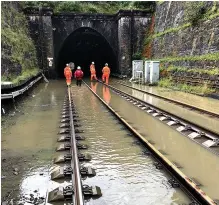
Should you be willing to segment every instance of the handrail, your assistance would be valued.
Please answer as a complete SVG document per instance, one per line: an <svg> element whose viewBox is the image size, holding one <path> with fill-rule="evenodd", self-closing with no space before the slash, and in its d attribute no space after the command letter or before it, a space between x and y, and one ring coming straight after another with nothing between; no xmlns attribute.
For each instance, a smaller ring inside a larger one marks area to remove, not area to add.
<svg viewBox="0 0 219 205"><path fill-rule="evenodd" d="M84 205L84 202L82 188L81 178L80 174L79 165L78 155L76 143L74 126L73 119L72 108L71 95L71 91L69 87L68 89L69 105L70 123L71 145L72 143L71 152L72 157L71 164L71 165L73 169L72 177L72 181L74 189L74 193L73 202L74 205Z"/></svg>
<svg viewBox="0 0 219 205"><path fill-rule="evenodd" d="M30 88L43 77L41 76L38 77L38 78L28 84L28 85L21 89L10 93L5 94L1 94L1 99L3 99L1 100L14 98L22 94Z"/></svg>

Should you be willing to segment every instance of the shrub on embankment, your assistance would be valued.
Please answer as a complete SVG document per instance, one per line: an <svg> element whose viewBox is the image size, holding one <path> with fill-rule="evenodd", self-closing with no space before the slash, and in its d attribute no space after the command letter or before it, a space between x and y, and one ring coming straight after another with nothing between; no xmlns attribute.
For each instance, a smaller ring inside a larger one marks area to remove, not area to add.
<svg viewBox="0 0 219 205"><path fill-rule="evenodd" d="M23 80L32 76L36 75L39 70L37 65L36 50L33 42L29 34L27 21L25 16L22 12L19 2L1 2L1 43L2 47L1 52L1 81L11 81L14 83L19 83L19 81Z"/></svg>
<svg viewBox="0 0 219 205"><path fill-rule="evenodd" d="M185 2L161 1L157 3L154 22L150 23L153 25L149 32L145 37L145 48L143 52L143 57L154 60L159 60L161 63L161 75L162 81L158 84L161 86L176 88L188 92L201 93L218 92L219 88L219 6L219 2L213 1Z"/></svg>
<svg viewBox="0 0 219 205"><path fill-rule="evenodd" d="M113 1L91 1L93 2L85 1L55 1L57 2L51 1L25 1L23 5L25 7L36 7L40 6L45 7L49 7L53 9L54 13L66 12L93 13L116 14L120 9L126 10L137 9L143 10L147 10L152 8L154 4L154 2L141 1L117 1L119 2Z"/></svg>

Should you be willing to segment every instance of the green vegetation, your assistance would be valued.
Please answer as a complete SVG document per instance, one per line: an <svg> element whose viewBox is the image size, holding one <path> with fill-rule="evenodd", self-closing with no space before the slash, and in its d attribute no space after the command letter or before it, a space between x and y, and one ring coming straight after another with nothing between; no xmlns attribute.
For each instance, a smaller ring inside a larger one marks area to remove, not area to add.
<svg viewBox="0 0 219 205"><path fill-rule="evenodd" d="M16 76L12 74L12 75L10 74L6 76L2 75L1 76L1 80L2 82L9 81L13 83L14 84L18 84L23 81L27 79L35 76L39 73L39 69L26 69L28 70L23 70L19 76Z"/></svg>
<svg viewBox="0 0 219 205"><path fill-rule="evenodd" d="M39 72L39 70L37 69L33 69L29 70L25 70L21 72L23 73L19 76L15 78L14 78L12 82L16 84L31 77L36 76Z"/></svg>
<svg viewBox="0 0 219 205"><path fill-rule="evenodd" d="M155 2L159 5L163 4L165 1L161 0L159 1Z"/></svg>
<svg viewBox="0 0 219 205"><path fill-rule="evenodd" d="M144 40L144 46L148 46L146 45L150 44L151 40L152 42L153 36L154 35L150 35L146 34Z"/></svg>
<svg viewBox="0 0 219 205"><path fill-rule="evenodd" d="M201 21L200 20L204 18L204 14L206 14L205 2L203 1L197 1L195 2L185 2L185 21L191 22L190 23L194 26L199 25L197 24Z"/></svg>
<svg viewBox="0 0 219 205"><path fill-rule="evenodd" d="M185 24L184 24L178 27L166 29L165 31L157 33L152 36L152 38L156 38L164 35L168 33L172 33L177 32L186 28L192 25L190 24L192 23L187 23Z"/></svg>
<svg viewBox="0 0 219 205"><path fill-rule="evenodd" d="M172 87L173 85L172 77L168 77L170 78L163 78L159 80L158 85L158 86L168 88Z"/></svg>
<svg viewBox="0 0 219 205"><path fill-rule="evenodd" d="M96 1L92 2L86 1L59 1L55 2L43 1L27 1L23 3L23 7L27 7L29 6L34 7L34 6L38 7L39 6L52 8L54 11L54 13L67 12L71 12L92 13L98 13L113 14L117 12L121 9L125 10L134 9L148 10L153 3L154 2L140 1L122 1L118 2L112 1Z"/></svg>
<svg viewBox="0 0 219 205"><path fill-rule="evenodd" d="M167 71L172 72L170 71L174 72L172 71L177 72L187 72L196 73L203 74L207 74L212 76L213 75L219 75L219 68L209 69L205 69L195 68L189 69L185 67L179 67L173 66L169 66L167 69Z"/></svg>
<svg viewBox="0 0 219 205"><path fill-rule="evenodd" d="M39 70L37 63L36 54L36 50L33 42L29 35L27 24L27 21L24 15L16 10L11 6L9 2L4 2L2 8L2 12L1 19L2 23L1 42L4 48L2 51L2 58L12 63L7 65L8 72L1 74L1 81L11 81L15 83L19 83L18 82L36 74ZM19 66L21 70L21 76L15 76L15 74L11 72L11 67L8 66Z"/></svg>
<svg viewBox="0 0 219 205"><path fill-rule="evenodd" d="M214 0L213 5L211 8L207 8L205 4L207 3L203 1L200 2L188 2L186 3L185 12L185 21L191 22L192 25L195 26L202 21L209 20L211 20L219 16L219 7L218 7L216 2Z"/></svg>
<svg viewBox="0 0 219 205"><path fill-rule="evenodd" d="M181 30L183 30L191 26L195 26L199 23L203 21L209 20L213 20L213 19L218 17L219 15L219 9L216 4L216 2L215 1L213 7L208 9L207 11L204 6L205 2L186 2L185 13L185 21L186 23L180 26L172 28L169 28L163 31L164 32L159 32L155 34L152 36L148 37L149 40L159 37L160 37L166 34L171 33L177 32Z"/></svg>
<svg viewBox="0 0 219 205"><path fill-rule="evenodd" d="M160 59L156 59L154 60L158 60L162 62L169 62L184 61L198 61L205 60L212 61L219 60L219 52L214 52L216 53L210 53L202 55L196 56L185 56L173 57L171 56Z"/></svg>
<svg viewBox="0 0 219 205"><path fill-rule="evenodd" d="M141 60L142 56L142 52L138 52L132 55L132 60Z"/></svg>
<svg viewBox="0 0 219 205"><path fill-rule="evenodd" d="M188 93L196 94L198 95L202 95L206 96L207 95L215 92L215 89L209 88L206 82L203 86L193 86L185 84L175 83L172 80L172 78L163 78L158 82L158 86L172 89L185 92Z"/></svg>

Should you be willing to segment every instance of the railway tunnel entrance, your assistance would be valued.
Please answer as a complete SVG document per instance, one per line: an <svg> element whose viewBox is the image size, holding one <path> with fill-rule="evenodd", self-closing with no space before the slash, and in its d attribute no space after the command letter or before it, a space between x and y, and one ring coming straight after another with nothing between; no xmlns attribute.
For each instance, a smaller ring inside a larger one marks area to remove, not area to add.
<svg viewBox="0 0 219 205"><path fill-rule="evenodd" d="M95 30L87 27L83 27L76 30L67 37L63 44L61 49L60 49L58 57L58 61L56 65L56 70L59 78L65 77L63 75L63 70L66 64L67 63L74 62L76 68L77 66L81 66L85 76L90 76L90 65L93 60L95 62L97 77L101 77L102 73L102 69L106 62L108 63L112 73L117 70L117 58L111 46L103 36Z"/></svg>

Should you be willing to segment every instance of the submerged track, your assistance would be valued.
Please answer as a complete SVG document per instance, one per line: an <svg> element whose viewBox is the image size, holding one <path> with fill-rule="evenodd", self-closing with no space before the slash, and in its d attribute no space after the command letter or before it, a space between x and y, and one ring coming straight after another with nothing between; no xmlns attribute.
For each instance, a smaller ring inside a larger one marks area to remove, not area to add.
<svg viewBox="0 0 219 205"><path fill-rule="evenodd" d="M182 134L208 150L218 156L219 156L219 152L218 148L219 144L219 132L213 131L203 126L198 125L190 120L182 118L181 116L175 115L167 111L140 99L133 96L110 85L107 85L103 83L104 85L109 87L112 91L131 103L149 114L153 117L166 124ZM98 82L102 83L101 81Z"/></svg>
<svg viewBox="0 0 219 205"><path fill-rule="evenodd" d="M80 140L84 140L85 138L77 134L84 131L76 128L82 126L74 122L79 122L78 117L72 97L71 89L72 88L68 87L67 96L64 102L62 111L61 116L61 121L60 130L58 134L61 134L57 141L60 142L64 142L59 145L56 150L57 152L64 151L69 151L67 154L63 153L54 159L54 163L57 164L63 163L69 166L59 166L52 169L51 176L51 180L57 180L67 178L71 179L71 185L67 185L66 187L59 187L51 191L47 195L47 202L66 201L71 200L74 205L85 205L85 199L94 196L102 196L101 191L99 187L94 186L82 185L82 176L95 176L95 172L92 168L88 167L83 167L78 161L90 161L92 157L88 154L79 153L79 149L87 149L87 145L84 145L77 142ZM70 162L70 165L67 163Z"/></svg>
<svg viewBox="0 0 219 205"><path fill-rule="evenodd" d="M194 202L190 203L191 204L207 204L216 205L216 201L215 203L207 194L202 191L196 183L185 175L178 169L176 165L175 165L170 161L163 155L147 140L136 130L123 118L113 109L98 96L84 81L85 84L91 91L108 109L125 125L127 129L133 133L136 137L138 137L151 152L154 158L156 159L164 166L165 170L173 176L173 181L172 179L173 185L176 181L180 182L180 186L185 193L194 199Z"/></svg>
<svg viewBox="0 0 219 205"><path fill-rule="evenodd" d="M186 103L180 102L180 101L169 98L156 94L143 90L136 88L133 87L126 84L120 82L116 82L116 83L121 85L132 89L138 91L152 96L169 102L173 103L177 105L183 106L185 108L199 112L203 114L210 115L208 116L219 118L219 114L215 112L209 111L196 106L191 105Z"/></svg>
<svg viewBox="0 0 219 205"><path fill-rule="evenodd" d="M73 167L72 178L73 185L74 189L74 197L73 204L76 205L84 205L84 202L82 188L81 177L79 169L79 165L78 154L76 143L74 126L73 119L72 109L73 109L72 105L71 92L70 88L68 88L69 110L70 124L71 143L71 156L72 154L71 166Z"/></svg>

